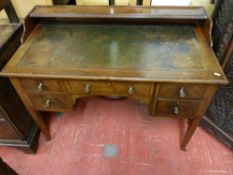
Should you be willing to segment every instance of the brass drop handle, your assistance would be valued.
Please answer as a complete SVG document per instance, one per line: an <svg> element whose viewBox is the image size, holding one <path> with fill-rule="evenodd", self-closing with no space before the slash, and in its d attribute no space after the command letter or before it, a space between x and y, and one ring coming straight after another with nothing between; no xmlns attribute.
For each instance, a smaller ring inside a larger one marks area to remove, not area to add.
<svg viewBox="0 0 233 175"><path fill-rule="evenodd" d="M174 106L174 114L176 115L180 113L180 110L178 104L179 106L179 103L175 103L177 104Z"/></svg>
<svg viewBox="0 0 233 175"><path fill-rule="evenodd" d="M37 90L39 91L43 91L43 86L44 86L42 82L39 81L37 85Z"/></svg>
<svg viewBox="0 0 233 175"><path fill-rule="evenodd" d="M52 102L48 99L47 99L44 104L45 107L50 107L51 103Z"/></svg>
<svg viewBox="0 0 233 175"><path fill-rule="evenodd" d="M90 93L91 91L91 86L88 84L86 84L84 88L84 92L86 93Z"/></svg>
<svg viewBox="0 0 233 175"><path fill-rule="evenodd" d="M179 92L179 97L181 98L185 98L186 96L185 88L184 87L180 87Z"/></svg>
<svg viewBox="0 0 233 175"><path fill-rule="evenodd" d="M133 95L134 91L133 87L130 86L128 89L128 93L129 95Z"/></svg>

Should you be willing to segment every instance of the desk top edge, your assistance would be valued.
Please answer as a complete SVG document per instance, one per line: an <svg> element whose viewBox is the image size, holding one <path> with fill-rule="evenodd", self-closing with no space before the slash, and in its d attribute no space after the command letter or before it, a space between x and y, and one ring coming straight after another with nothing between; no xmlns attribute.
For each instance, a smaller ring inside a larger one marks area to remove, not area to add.
<svg viewBox="0 0 233 175"><path fill-rule="evenodd" d="M203 7L173 7L169 6L147 7L136 6L132 7L110 6L69 6L37 6L30 12L29 16L33 18L41 18L39 17L46 18L56 17L65 18L126 18L124 19L131 18L139 18L160 19L194 19L199 20L208 19L208 16Z"/></svg>

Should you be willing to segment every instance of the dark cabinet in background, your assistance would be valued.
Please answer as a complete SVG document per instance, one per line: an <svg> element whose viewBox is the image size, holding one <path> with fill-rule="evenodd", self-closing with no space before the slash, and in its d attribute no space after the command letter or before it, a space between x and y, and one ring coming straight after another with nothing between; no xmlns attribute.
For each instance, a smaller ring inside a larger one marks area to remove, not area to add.
<svg viewBox="0 0 233 175"><path fill-rule="evenodd" d="M37 134L38 128L35 123L30 116L9 80L9 79L0 77L0 145L9 146L14 146L19 147L27 151L31 152L35 152L37 145ZM6 11L8 16L11 23L7 21L0 21L0 69L2 69L21 44L21 39L23 32L23 25L19 21L16 15L13 7L9 0L4 0L0 2L0 10L4 8Z"/></svg>
<svg viewBox="0 0 233 175"><path fill-rule="evenodd" d="M37 131L37 127L27 111L16 93L14 89L11 85L8 79L4 78L0 78L0 90L1 88L0 95L0 145L9 146L16 146L22 148L26 151L30 151L35 152L37 145L37 137L36 139Z"/></svg>
<svg viewBox="0 0 233 175"><path fill-rule="evenodd" d="M233 0L218 0L216 3L216 7L212 16L213 20L213 29L212 33L213 41L213 47L214 51L220 62L229 81L229 85L220 87L217 92L211 103L202 123L203 127L212 133L221 141L228 146L233 149Z"/></svg>

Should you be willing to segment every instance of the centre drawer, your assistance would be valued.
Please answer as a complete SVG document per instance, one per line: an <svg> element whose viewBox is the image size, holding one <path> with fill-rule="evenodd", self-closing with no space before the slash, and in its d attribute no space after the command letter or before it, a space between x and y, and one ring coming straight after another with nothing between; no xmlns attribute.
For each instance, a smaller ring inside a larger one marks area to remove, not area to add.
<svg viewBox="0 0 233 175"><path fill-rule="evenodd" d="M156 103L154 113L154 115L163 116L181 117L194 118L199 106L201 103L201 101L197 100L192 100L194 101L188 100L178 100L180 101L172 100L157 100Z"/></svg>
<svg viewBox="0 0 233 175"><path fill-rule="evenodd" d="M57 80L43 79L21 79L19 80L21 85L24 90L24 91L29 92L47 92L45 91L52 92L63 92L63 87L62 89L61 81Z"/></svg>
<svg viewBox="0 0 233 175"><path fill-rule="evenodd" d="M205 85L194 85L176 84L159 84L158 87L158 92L157 96L159 97L168 98L182 98L186 99L189 98L198 99L202 99L204 95L207 88L207 86Z"/></svg>
<svg viewBox="0 0 233 175"><path fill-rule="evenodd" d="M152 94L152 90L153 84L151 83L131 82L123 82L103 81L79 81L71 80L69 81L65 81L64 84L68 90L68 92L72 94L89 95L102 95L107 96L111 95L130 96L151 96Z"/></svg>
<svg viewBox="0 0 233 175"><path fill-rule="evenodd" d="M70 103L69 102L67 95L64 93L52 93L54 94L46 93L42 93L44 94L38 93L27 93L28 96L35 110L48 111L57 111L55 112L64 111L68 111L72 108Z"/></svg>

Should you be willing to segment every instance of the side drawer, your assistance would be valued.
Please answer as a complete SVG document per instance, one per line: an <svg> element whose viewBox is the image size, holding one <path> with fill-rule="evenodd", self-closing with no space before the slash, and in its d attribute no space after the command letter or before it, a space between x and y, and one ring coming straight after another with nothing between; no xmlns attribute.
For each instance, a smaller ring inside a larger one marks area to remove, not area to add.
<svg viewBox="0 0 233 175"><path fill-rule="evenodd" d="M194 85L176 84L159 84L158 88L158 97L171 98L189 98L202 99L207 88L207 86L205 85Z"/></svg>
<svg viewBox="0 0 233 175"><path fill-rule="evenodd" d="M201 101L195 100L197 101L179 100L181 101L171 100L157 100L156 103L154 113L154 115L163 116L182 117L193 118L197 117L195 115L199 106Z"/></svg>
<svg viewBox="0 0 233 175"><path fill-rule="evenodd" d="M42 92L46 91L59 92L63 92L63 87L62 89L61 81L57 80L41 79L19 79L20 83L23 88L25 92Z"/></svg>
<svg viewBox="0 0 233 175"><path fill-rule="evenodd" d="M79 81L71 80L69 81L65 81L64 83L68 90L71 94L90 95L107 95L105 96L111 95L130 96L151 96L152 94L152 89L153 85L152 83L134 82L123 82L103 81Z"/></svg>
<svg viewBox="0 0 233 175"><path fill-rule="evenodd" d="M69 102L67 95L64 93L53 93L55 94L47 93L42 93L44 94L38 93L29 93L27 94L35 110L48 111L57 111L55 112L64 111L68 111L72 109L72 107L70 103Z"/></svg>

